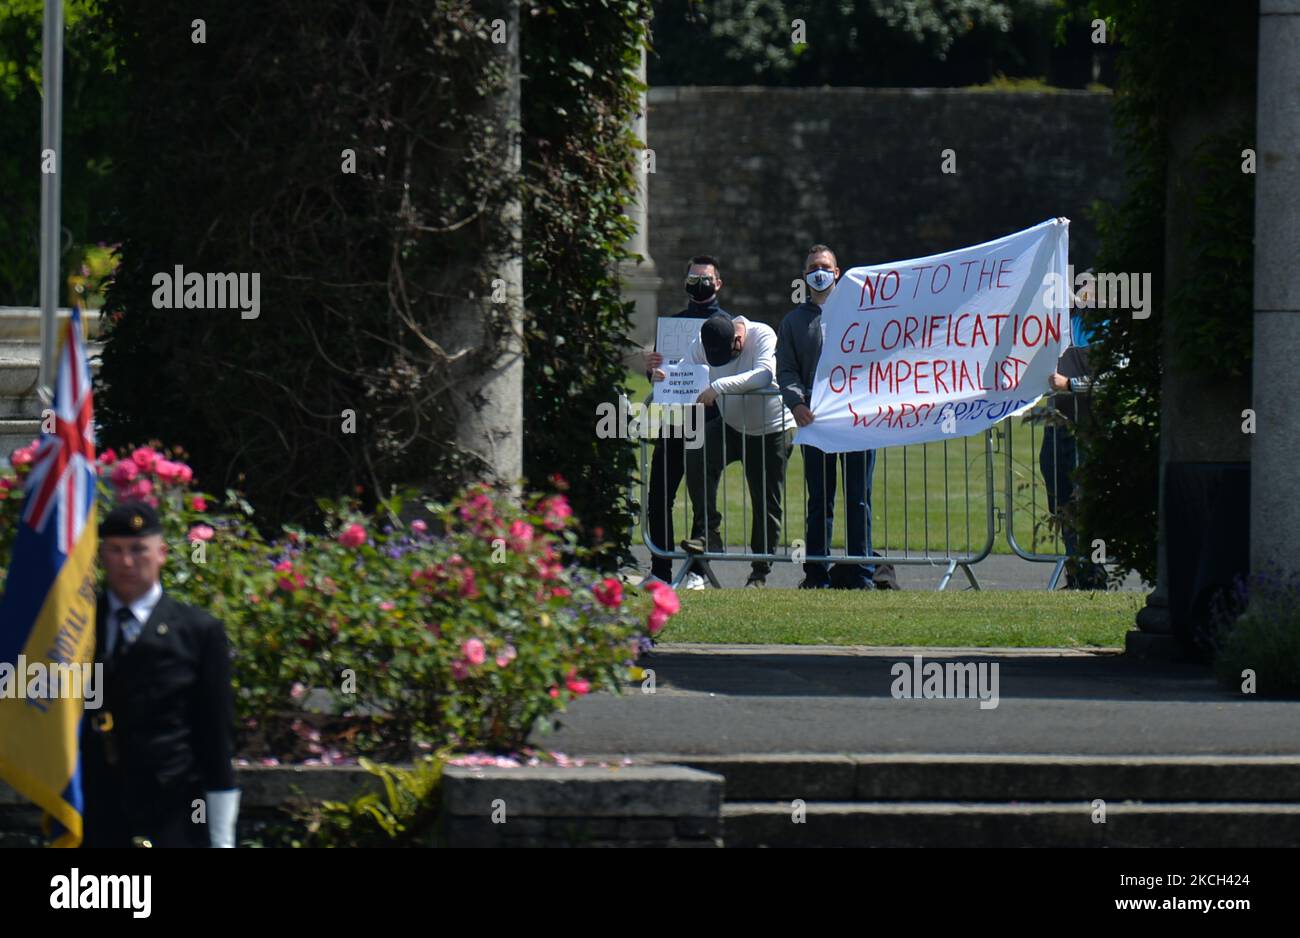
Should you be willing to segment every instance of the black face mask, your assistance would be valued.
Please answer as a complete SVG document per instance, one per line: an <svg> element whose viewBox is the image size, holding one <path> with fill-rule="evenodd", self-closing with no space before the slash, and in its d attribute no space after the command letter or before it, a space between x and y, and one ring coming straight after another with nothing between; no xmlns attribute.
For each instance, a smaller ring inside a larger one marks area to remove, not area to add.
<svg viewBox="0 0 1300 938"><path fill-rule="evenodd" d="M687 293L693 300L699 303L705 302L712 298L716 292L716 287L712 278L702 278L692 283L688 282L685 287Z"/></svg>

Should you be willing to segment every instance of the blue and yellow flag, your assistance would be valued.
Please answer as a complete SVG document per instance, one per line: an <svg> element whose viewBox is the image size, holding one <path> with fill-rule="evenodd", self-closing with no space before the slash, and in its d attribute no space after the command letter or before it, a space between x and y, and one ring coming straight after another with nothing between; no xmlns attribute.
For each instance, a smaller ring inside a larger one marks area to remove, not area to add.
<svg viewBox="0 0 1300 938"><path fill-rule="evenodd" d="M78 739L86 689L82 680L94 659L95 627L96 476L90 371L85 352L79 311L73 310L60 351L53 408L43 414L41 438L23 485L23 507L0 607L0 778L44 810L56 824L55 846L77 847L82 841L82 799Z"/></svg>

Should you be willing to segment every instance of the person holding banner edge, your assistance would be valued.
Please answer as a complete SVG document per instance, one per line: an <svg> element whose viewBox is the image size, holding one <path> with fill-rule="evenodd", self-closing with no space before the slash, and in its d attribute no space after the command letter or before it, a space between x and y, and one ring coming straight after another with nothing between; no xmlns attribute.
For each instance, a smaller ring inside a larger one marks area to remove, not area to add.
<svg viewBox="0 0 1300 938"><path fill-rule="evenodd" d="M814 556L828 554L834 522L837 466L843 471L848 554L856 556L871 556L871 497L875 450L833 454L807 444L802 444L807 499L806 520L807 553ZM799 428L809 425L816 419L809 407L816 370L822 347L821 309L840 277L836 256L827 245L814 244L806 254L803 277L811 296L784 316L779 328L777 348L777 380L784 401ZM874 589L875 565L863 563L834 564L828 574L826 562L806 561L800 588Z"/></svg>

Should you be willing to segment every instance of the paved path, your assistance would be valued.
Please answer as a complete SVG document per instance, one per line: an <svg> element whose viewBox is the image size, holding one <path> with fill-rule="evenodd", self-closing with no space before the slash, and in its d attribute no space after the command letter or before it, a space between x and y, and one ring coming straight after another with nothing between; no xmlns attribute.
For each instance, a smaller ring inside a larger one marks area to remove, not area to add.
<svg viewBox="0 0 1300 938"><path fill-rule="evenodd" d="M982 589L1046 589L1053 569L1053 564L1029 562L1013 555L994 554L972 567ZM900 584L904 590L936 589L947 565L898 565L896 569ZM713 570L724 587L742 587L750 571L749 563L727 561L714 561ZM802 566L788 563L775 563L767 585L773 588L795 588L802 577ZM632 548L638 564L633 572L638 576L650 572L650 553L643 545ZM1133 573L1123 583L1124 591L1149 591ZM958 569L947 589L966 589L969 584L964 574ZM682 560L673 565L676 573Z"/></svg>
<svg viewBox="0 0 1300 938"><path fill-rule="evenodd" d="M656 672L656 693L646 694L635 684L621 698L603 693L573 704L557 732L533 742L568 754L838 752L1051 753L1066 754L1300 754L1300 702L1254 699L1218 687L1206 667L1138 661L1115 652L1091 653L1065 649L920 649L817 646L720 646L664 644L642 663ZM911 662L913 654L999 664L999 707L981 710L977 700L894 699L890 692L894 662Z"/></svg>

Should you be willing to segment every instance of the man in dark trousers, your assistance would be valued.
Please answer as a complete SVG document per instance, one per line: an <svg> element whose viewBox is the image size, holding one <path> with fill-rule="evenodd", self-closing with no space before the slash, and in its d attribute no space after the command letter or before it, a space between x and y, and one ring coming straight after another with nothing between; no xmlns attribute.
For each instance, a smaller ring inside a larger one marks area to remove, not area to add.
<svg viewBox="0 0 1300 938"><path fill-rule="evenodd" d="M842 470L846 511L847 551L854 556L871 556L871 497L875 450L836 454L806 444L802 446L807 497L806 530L807 554L828 556L833 528L837 480ZM815 372L822 348L821 306L829 297L840 274L835 255L827 245L818 244L809 249L805 259L804 280L811 297L786 314L780 325L776 352L777 380L785 403L799 427L807 426L816 419L810 409ZM860 563L835 564L828 574L826 562L806 561L800 588L874 589L875 565Z"/></svg>
<svg viewBox="0 0 1300 938"><path fill-rule="evenodd" d="M685 471L685 441L682 437L664 435L654 443L651 459L648 507L648 530L651 542L662 549L671 549L674 543L673 505ZM719 306L718 296L723 286L717 260L711 255L702 254L691 257L686 274L685 288L689 301L686 308L674 314L675 318L707 319L715 315L731 316ZM708 519L709 550L721 550L721 515L715 506ZM672 563L669 558L652 557L651 578L671 583ZM702 543L705 535L704 510L693 503L691 539ZM647 377L652 380L663 377L663 356L657 350L646 354ZM686 589L703 589L706 583L700 574L691 572L683 583ZM706 422L718 419L719 411L715 403L703 409Z"/></svg>
<svg viewBox="0 0 1300 938"><path fill-rule="evenodd" d="M127 502L112 509L101 523L99 556L105 571L106 587L98 600L95 662L104 666L104 697L101 709L87 712L81 731L81 766L85 799L83 843L88 847L168 846L233 847L239 797L232 768L234 715L230 652L221 621L163 594L159 574L168 554L157 510L143 502Z"/></svg>
<svg viewBox="0 0 1300 938"><path fill-rule="evenodd" d="M1065 552L1069 558L1066 567L1066 589L1105 590L1107 577L1105 568L1080 554L1077 533L1071 520L1076 490L1073 474L1082 461L1076 438L1076 430L1089 416L1088 393L1093 383L1087 351L1093 332L1076 306L1091 307L1093 303L1093 288L1085 285L1078 292L1075 308L1071 310L1071 345L1061 357L1049 381L1054 422L1044 425L1040 456L1040 466L1045 484L1049 512L1060 525ZM1095 277L1095 269L1089 268L1085 273Z"/></svg>

